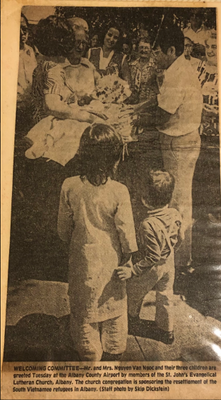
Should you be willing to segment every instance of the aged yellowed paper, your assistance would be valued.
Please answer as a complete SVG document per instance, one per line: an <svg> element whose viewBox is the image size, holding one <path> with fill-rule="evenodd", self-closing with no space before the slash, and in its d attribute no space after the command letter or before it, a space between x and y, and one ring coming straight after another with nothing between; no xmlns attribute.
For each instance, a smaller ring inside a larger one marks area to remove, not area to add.
<svg viewBox="0 0 221 400"><path fill-rule="evenodd" d="M219 111L220 21L220 2L118 1L24 1L5 0L2 4L2 296L1 342L2 399L106 398L219 399L221 390L221 297L220 240L221 236Z"/></svg>

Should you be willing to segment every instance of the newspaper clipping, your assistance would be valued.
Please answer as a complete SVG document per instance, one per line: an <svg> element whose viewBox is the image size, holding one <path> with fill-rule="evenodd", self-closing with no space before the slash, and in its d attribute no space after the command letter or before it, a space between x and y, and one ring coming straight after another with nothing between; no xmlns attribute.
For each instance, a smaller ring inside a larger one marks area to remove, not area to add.
<svg viewBox="0 0 221 400"><path fill-rule="evenodd" d="M221 399L221 230L218 68L219 62L219 22L220 2L187 2L59 1L27 1L4 0L2 7L3 33L3 133L2 138L3 160L2 361L2 399L112 399Z"/></svg>

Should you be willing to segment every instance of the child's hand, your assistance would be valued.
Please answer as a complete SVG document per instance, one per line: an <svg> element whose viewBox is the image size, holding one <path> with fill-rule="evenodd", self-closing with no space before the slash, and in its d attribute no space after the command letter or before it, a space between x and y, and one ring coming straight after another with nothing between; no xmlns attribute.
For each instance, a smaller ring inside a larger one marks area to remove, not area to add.
<svg viewBox="0 0 221 400"><path fill-rule="evenodd" d="M131 278L132 274L132 271L130 267L126 266L121 266L117 268L116 271L119 278L119 279L123 281L128 279Z"/></svg>

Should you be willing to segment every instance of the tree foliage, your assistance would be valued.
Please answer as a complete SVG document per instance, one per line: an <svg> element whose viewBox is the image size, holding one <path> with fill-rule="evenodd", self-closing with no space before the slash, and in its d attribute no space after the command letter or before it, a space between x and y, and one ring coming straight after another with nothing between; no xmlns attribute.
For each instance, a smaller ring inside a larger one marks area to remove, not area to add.
<svg viewBox="0 0 221 400"><path fill-rule="evenodd" d="M190 18L190 16L193 11L199 14L204 22L210 27L216 27L216 8L199 8L195 9L189 8L147 7L66 7L56 7L56 13L67 18L75 16L85 19L88 23L91 32L97 31L103 34L107 26L114 25L120 26L124 36L136 37L138 30L146 27L153 41L157 32L163 15L164 15L164 19L163 24L168 25L175 23L179 23L182 21L185 25Z"/></svg>

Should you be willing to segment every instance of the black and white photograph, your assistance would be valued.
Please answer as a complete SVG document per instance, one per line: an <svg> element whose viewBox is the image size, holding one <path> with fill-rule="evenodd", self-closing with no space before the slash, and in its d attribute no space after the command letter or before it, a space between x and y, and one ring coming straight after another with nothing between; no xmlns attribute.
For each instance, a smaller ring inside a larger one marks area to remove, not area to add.
<svg viewBox="0 0 221 400"><path fill-rule="evenodd" d="M221 362L221 225L217 22L217 9L213 5L189 7L155 7L141 5L124 7L118 6L76 6L71 6L44 6L26 5L21 8L17 80L16 118L14 122L14 152L6 315L3 363L28 362L123 362Z"/></svg>

